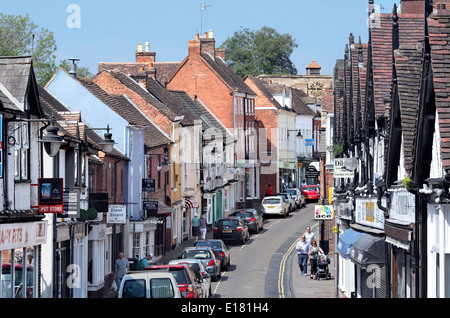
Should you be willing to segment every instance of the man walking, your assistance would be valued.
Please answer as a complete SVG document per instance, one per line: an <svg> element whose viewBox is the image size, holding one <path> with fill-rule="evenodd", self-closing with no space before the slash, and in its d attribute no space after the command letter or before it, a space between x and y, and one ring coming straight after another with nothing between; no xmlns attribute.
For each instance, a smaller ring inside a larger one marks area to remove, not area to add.
<svg viewBox="0 0 450 318"><path fill-rule="evenodd" d="M307 276L307 266L308 256L310 248L310 244L309 243L306 239L305 235L301 235L301 240L297 243L296 247L298 254L298 264L300 268L301 275L306 276Z"/></svg>
<svg viewBox="0 0 450 318"><path fill-rule="evenodd" d="M119 257L115 262L115 271L114 280L116 280L117 288L121 287L120 286L121 281L126 274L129 269L129 262L127 258L124 258L124 254L125 253L121 252L119 253Z"/></svg>

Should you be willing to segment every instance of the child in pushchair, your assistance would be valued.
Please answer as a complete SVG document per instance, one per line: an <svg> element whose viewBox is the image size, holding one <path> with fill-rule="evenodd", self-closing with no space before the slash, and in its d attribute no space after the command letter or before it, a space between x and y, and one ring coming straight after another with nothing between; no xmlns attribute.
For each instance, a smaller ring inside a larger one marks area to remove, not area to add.
<svg viewBox="0 0 450 318"><path fill-rule="evenodd" d="M321 278L323 278L330 279L331 277L329 270L330 259L325 255L324 254L320 254L318 257L317 266L317 270L315 275L315 279L318 280Z"/></svg>

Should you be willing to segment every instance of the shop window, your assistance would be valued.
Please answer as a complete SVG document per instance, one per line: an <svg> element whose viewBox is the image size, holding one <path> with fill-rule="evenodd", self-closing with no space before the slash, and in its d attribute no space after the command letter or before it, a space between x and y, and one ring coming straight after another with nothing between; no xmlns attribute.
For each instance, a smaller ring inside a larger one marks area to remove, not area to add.
<svg viewBox="0 0 450 318"><path fill-rule="evenodd" d="M34 286L37 286L37 281L35 273L35 255L33 246L28 248L24 248L1 251L1 261L2 265L1 278L1 298L30 298L37 297Z"/></svg>

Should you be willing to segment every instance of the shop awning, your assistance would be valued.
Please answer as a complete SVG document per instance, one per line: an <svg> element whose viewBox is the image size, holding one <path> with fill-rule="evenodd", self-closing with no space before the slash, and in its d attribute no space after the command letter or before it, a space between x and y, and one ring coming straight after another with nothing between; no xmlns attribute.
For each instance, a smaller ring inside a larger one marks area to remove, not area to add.
<svg viewBox="0 0 450 318"><path fill-rule="evenodd" d="M354 230L350 228L345 231L341 236L340 234L339 241L337 247L337 252L344 258L350 258L353 242L354 244L362 233Z"/></svg>
<svg viewBox="0 0 450 318"><path fill-rule="evenodd" d="M185 207L188 208L198 208L199 206L197 202L195 200L191 199L186 199L185 197L184 201L185 199Z"/></svg>
<svg viewBox="0 0 450 318"><path fill-rule="evenodd" d="M373 264L385 265L385 237L371 235L367 233L362 233L359 237L352 245L351 256L351 260L356 264L362 266L367 266Z"/></svg>

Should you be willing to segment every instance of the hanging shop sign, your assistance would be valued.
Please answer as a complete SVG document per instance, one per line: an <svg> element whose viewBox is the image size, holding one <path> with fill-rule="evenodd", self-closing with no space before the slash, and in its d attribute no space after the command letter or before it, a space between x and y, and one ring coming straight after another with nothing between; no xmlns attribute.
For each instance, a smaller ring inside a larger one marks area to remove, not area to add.
<svg viewBox="0 0 450 318"><path fill-rule="evenodd" d="M125 224L126 222L126 206L124 205L109 205L107 216L107 223L114 224Z"/></svg>
<svg viewBox="0 0 450 318"><path fill-rule="evenodd" d="M99 212L104 212L104 213L108 212L108 193L90 193L89 196L89 203L88 207L90 208L94 208Z"/></svg>
<svg viewBox="0 0 450 318"><path fill-rule="evenodd" d="M154 192L156 191L155 180L156 179L142 179L142 191L145 192Z"/></svg>
<svg viewBox="0 0 450 318"><path fill-rule="evenodd" d="M64 201L63 178L53 178L51 179L38 179L38 187L39 191L38 198L38 205L39 213L64 213Z"/></svg>

